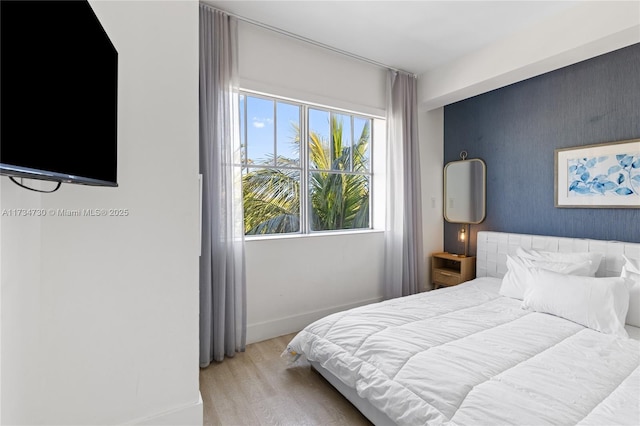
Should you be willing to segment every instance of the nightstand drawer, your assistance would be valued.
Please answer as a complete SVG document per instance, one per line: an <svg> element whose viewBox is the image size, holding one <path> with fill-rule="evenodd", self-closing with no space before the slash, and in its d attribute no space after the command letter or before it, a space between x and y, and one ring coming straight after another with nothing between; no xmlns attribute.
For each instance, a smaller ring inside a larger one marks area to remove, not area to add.
<svg viewBox="0 0 640 426"><path fill-rule="evenodd" d="M461 275L458 273L443 270L439 269L433 270L433 281L438 284L447 286L456 285L461 283Z"/></svg>
<svg viewBox="0 0 640 426"><path fill-rule="evenodd" d="M432 282L434 285L434 289L444 286L454 286L475 278L475 256L463 256L446 253L433 253L431 269L432 273Z"/></svg>

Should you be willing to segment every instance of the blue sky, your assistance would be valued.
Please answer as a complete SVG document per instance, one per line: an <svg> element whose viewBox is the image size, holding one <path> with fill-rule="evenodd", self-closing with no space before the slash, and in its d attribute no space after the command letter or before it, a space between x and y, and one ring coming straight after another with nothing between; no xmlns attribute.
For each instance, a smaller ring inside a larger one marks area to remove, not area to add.
<svg viewBox="0 0 640 426"><path fill-rule="evenodd" d="M295 136L294 124L300 126L300 107L296 105L280 102L275 103L275 112L274 108L274 101L255 97L247 97L247 138L249 142L248 149L248 157L254 164L263 162L277 151L277 155L299 160L299 155L292 141Z"/></svg>

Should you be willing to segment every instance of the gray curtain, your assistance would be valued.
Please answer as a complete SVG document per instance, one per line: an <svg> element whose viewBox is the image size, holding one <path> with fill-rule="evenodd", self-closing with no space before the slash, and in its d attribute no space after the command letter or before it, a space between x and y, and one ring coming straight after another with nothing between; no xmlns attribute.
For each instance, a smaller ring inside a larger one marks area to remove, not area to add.
<svg viewBox="0 0 640 426"><path fill-rule="evenodd" d="M417 105L417 82L415 77L405 73L389 70L387 84L387 206L385 238L385 258L384 262L385 278L383 292L384 299L388 299L418 293L423 287L426 279L423 249L419 143L418 136Z"/></svg>
<svg viewBox="0 0 640 426"><path fill-rule="evenodd" d="M241 162L237 120L237 23L235 19L219 11L200 4L200 68L199 73L200 119L200 172L202 176L202 242L200 262L200 367L207 367L211 361L222 361L226 355L231 357L238 351L244 351L246 342L246 299L244 237L242 222L242 204L240 167L235 166Z"/></svg>

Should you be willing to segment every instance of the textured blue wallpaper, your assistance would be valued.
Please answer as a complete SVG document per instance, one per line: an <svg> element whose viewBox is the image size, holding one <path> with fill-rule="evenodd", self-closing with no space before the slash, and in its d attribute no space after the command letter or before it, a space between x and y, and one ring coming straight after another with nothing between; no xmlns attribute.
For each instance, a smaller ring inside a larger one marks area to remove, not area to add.
<svg viewBox="0 0 640 426"><path fill-rule="evenodd" d="M640 242L640 209L554 208L554 149L640 138L640 43L631 46L600 56L447 106L444 110L444 162L459 160L459 151L466 150L471 158L482 158L487 164L487 216L483 223L471 226L470 253L475 253L475 234L480 230ZM444 245L446 251L460 252L460 243L456 242L458 225L445 222Z"/></svg>

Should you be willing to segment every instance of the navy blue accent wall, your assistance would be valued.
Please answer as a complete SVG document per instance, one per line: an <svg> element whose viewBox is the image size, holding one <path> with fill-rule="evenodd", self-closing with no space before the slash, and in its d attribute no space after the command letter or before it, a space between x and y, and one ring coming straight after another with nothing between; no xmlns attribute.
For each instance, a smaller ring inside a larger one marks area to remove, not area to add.
<svg viewBox="0 0 640 426"><path fill-rule="evenodd" d="M447 106L444 110L444 164L459 159L460 151L466 150L471 158L482 158L487 164L487 216L483 223L471 226L470 253L475 253L475 235L480 230L640 242L640 209L554 208L554 149L640 138L640 43L628 47L609 53ZM456 253L462 251L457 239L458 225L445 222L444 250Z"/></svg>

